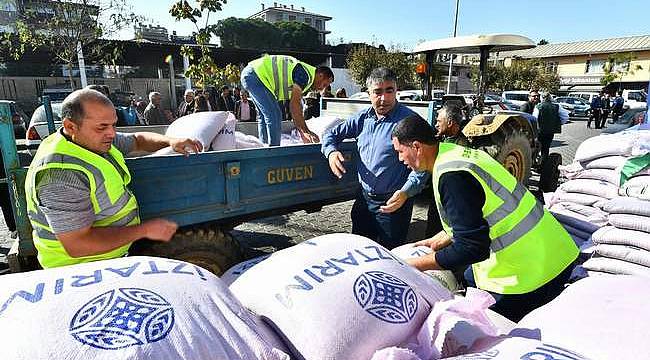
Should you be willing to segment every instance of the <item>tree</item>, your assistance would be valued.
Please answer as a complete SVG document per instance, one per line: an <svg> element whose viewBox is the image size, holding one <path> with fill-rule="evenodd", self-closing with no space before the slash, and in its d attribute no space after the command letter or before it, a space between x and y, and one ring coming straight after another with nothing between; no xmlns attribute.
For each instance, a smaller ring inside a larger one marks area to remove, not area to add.
<svg viewBox="0 0 650 360"><path fill-rule="evenodd" d="M397 86L401 89L411 87L416 84L415 73L415 62L409 59L405 53L400 51L396 47L392 47L388 50L379 48L372 46L365 45L356 47L348 55L347 60L347 67L354 81L361 87L365 87L366 80L372 70L378 67L385 67L394 71L397 76Z"/></svg>
<svg viewBox="0 0 650 360"><path fill-rule="evenodd" d="M545 39L541 39L537 44L538 45L545 45L549 44L549 41Z"/></svg>
<svg viewBox="0 0 650 360"><path fill-rule="evenodd" d="M3 33L3 42L5 53L15 60L19 60L27 50L46 49L51 53L55 61L66 65L69 71L70 86L74 88L73 74L72 69L77 60L77 54L78 44L82 44L88 55L110 62L114 61L120 54L121 48L113 45L109 47L103 39L109 38L128 26L142 19L142 17L133 13L126 0L112 0L108 1L94 0L80 0L76 1L62 0L52 0L41 5L47 7L49 14L45 16L43 11L38 12L29 8L16 20L15 33Z"/></svg>
<svg viewBox="0 0 650 360"><path fill-rule="evenodd" d="M283 21L275 24L275 26L280 30L282 41L282 46L287 49L314 50L318 49L321 46L318 31L314 28L304 23L295 21Z"/></svg>
<svg viewBox="0 0 650 360"><path fill-rule="evenodd" d="M212 35L217 35L217 29L218 25L209 25L209 21L210 15L222 10L222 6L226 3L226 0L197 0L195 6L190 5L189 1L185 0L181 0L173 4L169 12L177 21L184 20L188 20L192 22L196 29L195 37L199 50L200 54L197 60L193 47L185 45L181 49L181 53L189 58L193 63L189 66L184 75L194 80L198 86L205 88L211 85L215 86L223 83L223 78L233 78L233 72L232 66L225 69L220 69L213 60L209 44ZM199 26L199 22L203 19L205 19L203 26Z"/></svg>
<svg viewBox="0 0 650 360"><path fill-rule="evenodd" d="M279 48L282 43L282 35L279 29L272 24L259 19L246 19L230 17L219 21L218 22L215 29L215 35L219 36L221 40L221 46L225 48L241 48L264 49L270 49Z"/></svg>
<svg viewBox="0 0 650 360"><path fill-rule="evenodd" d="M616 53L608 56L607 62L604 67L604 75L601 79L601 84L605 86L620 80L623 76L634 74L635 71L644 69L639 65L631 66L631 62L637 57L632 53Z"/></svg>
<svg viewBox="0 0 650 360"><path fill-rule="evenodd" d="M559 76L554 72L546 68L543 62L536 60L519 60L513 62L511 66L507 67L500 64L488 66L486 77L486 89L501 91L515 89L536 89L551 92L555 92L559 89L560 83ZM471 70L472 79L475 85L478 86L478 67L474 66Z"/></svg>

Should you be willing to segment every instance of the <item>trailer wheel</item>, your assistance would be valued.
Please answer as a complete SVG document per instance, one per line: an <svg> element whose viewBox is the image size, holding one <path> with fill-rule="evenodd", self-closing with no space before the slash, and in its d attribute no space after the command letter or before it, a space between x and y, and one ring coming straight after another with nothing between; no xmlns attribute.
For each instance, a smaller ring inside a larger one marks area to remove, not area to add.
<svg viewBox="0 0 650 360"><path fill-rule="evenodd" d="M557 189L559 177L559 173L558 166L562 164L562 158L560 154L556 153L551 153L545 161L543 161L540 173L540 178L539 187L542 192L553 192Z"/></svg>
<svg viewBox="0 0 650 360"><path fill-rule="evenodd" d="M223 274L227 269L243 260L243 252L238 242L232 238L229 233L224 233L218 226L212 225L208 226L204 225L180 229L168 243L148 240L141 240L134 243L129 251L130 255L154 256L170 258L188 262L204 268L217 275Z"/></svg>
<svg viewBox="0 0 650 360"><path fill-rule="evenodd" d="M495 157L506 169L511 174L521 183L525 185L527 184L531 174L532 158L530 142L525 133L515 128L507 132L503 141L498 147L498 151Z"/></svg>

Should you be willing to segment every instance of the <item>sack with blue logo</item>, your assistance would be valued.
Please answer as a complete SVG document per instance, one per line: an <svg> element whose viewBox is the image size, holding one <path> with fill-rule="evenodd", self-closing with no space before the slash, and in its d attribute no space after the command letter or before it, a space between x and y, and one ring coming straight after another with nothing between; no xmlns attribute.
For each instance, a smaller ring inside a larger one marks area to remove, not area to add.
<svg viewBox="0 0 650 360"><path fill-rule="evenodd" d="M406 263L375 242L360 236L348 234L329 234L305 241L295 246L279 251L245 271L229 287L242 304L269 322L283 338L297 358L325 360L330 359L369 359L376 350L392 346L409 346L436 302L452 299L452 294L438 282L434 281Z"/></svg>
<svg viewBox="0 0 650 360"><path fill-rule="evenodd" d="M427 246L416 246L412 243L400 246L391 250L392 253L404 260L428 255L433 252L431 248ZM446 270L426 270L424 273L442 284L444 287L453 292L459 291L460 287L456 278L452 271Z"/></svg>
<svg viewBox="0 0 650 360"><path fill-rule="evenodd" d="M244 261L233 266L222 274L220 278L225 285L229 286L243 274L254 266L267 259L273 255L264 255L248 260Z"/></svg>
<svg viewBox="0 0 650 360"><path fill-rule="evenodd" d="M153 257L128 257L51 269L0 276L0 351L2 359L84 359L170 359L267 359L276 360L289 358L282 342L269 327L256 316L245 309L220 280L208 271L185 262Z"/></svg>

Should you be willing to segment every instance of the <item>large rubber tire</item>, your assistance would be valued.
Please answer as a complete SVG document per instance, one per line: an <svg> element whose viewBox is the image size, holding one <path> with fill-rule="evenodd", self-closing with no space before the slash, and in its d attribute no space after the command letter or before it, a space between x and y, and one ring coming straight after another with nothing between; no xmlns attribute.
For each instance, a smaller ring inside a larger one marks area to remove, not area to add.
<svg viewBox="0 0 650 360"><path fill-rule="evenodd" d="M129 255L156 256L170 258L188 262L206 269L219 276L232 266L244 260L243 252L238 242L232 238L230 234L222 232L218 226L212 225L206 225L180 229L168 243L146 240L141 240L134 243L129 251Z"/></svg>
<svg viewBox="0 0 650 360"><path fill-rule="evenodd" d="M542 164L540 175L539 187L542 192L553 192L557 189L560 173L557 167L562 164L562 158L560 154L556 153L550 153L547 159Z"/></svg>
<svg viewBox="0 0 650 360"><path fill-rule="evenodd" d="M496 131L492 135L479 137L474 140L475 147L484 151L501 163L520 183L527 185L531 175L532 159L532 154L531 143L526 134L515 124L509 123L505 123Z"/></svg>

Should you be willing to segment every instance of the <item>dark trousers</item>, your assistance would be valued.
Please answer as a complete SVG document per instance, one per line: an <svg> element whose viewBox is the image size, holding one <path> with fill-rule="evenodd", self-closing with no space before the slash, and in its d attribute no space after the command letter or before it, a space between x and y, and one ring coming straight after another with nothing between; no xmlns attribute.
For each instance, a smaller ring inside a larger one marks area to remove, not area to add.
<svg viewBox="0 0 650 360"><path fill-rule="evenodd" d="M517 322L527 314L535 309L544 305L556 298L564 289L564 285L566 284L573 270L574 266L570 265L553 279L541 287L531 292L524 294L500 294L489 292L497 301L489 308L514 322ZM471 266L465 272L465 280L470 287L476 287Z"/></svg>
<svg viewBox="0 0 650 360"><path fill-rule="evenodd" d="M603 110L603 112L601 116L601 119L600 128L602 128L606 127L606 122L609 116L610 110Z"/></svg>
<svg viewBox="0 0 650 360"><path fill-rule="evenodd" d="M351 211L352 227L352 233L366 237L377 242L388 249L392 249L398 246L405 244L411 219L413 204L413 199L409 198L398 210L392 213L380 213L379 208L385 204L392 194L380 195L369 195L363 190L358 194Z"/></svg>
<svg viewBox="0 0 650 360"><path fill-rule="evenodd" d="M543 134L541 133L539 134L538 135L538 139L540 143L541 147L541 151L542 161L544 161L548 158L550 147L551 144L554 137L554 133L547 134Z"/></svg>
<svg viewBox="0 0 650 360"><path fill-rule="evenodd" d="M0 184L0 205L7 228L11 231L16 231L16 226L11 201L7 184Z"/></svg>
<svg viewBox="0 0 650 360"><path fill-rule="evenodd" d="M596 128L600 128L600 109L592 109L592 115L589 117L587 125L588 129L590 127L592 120L595 122L595 126Z"/></svg>

